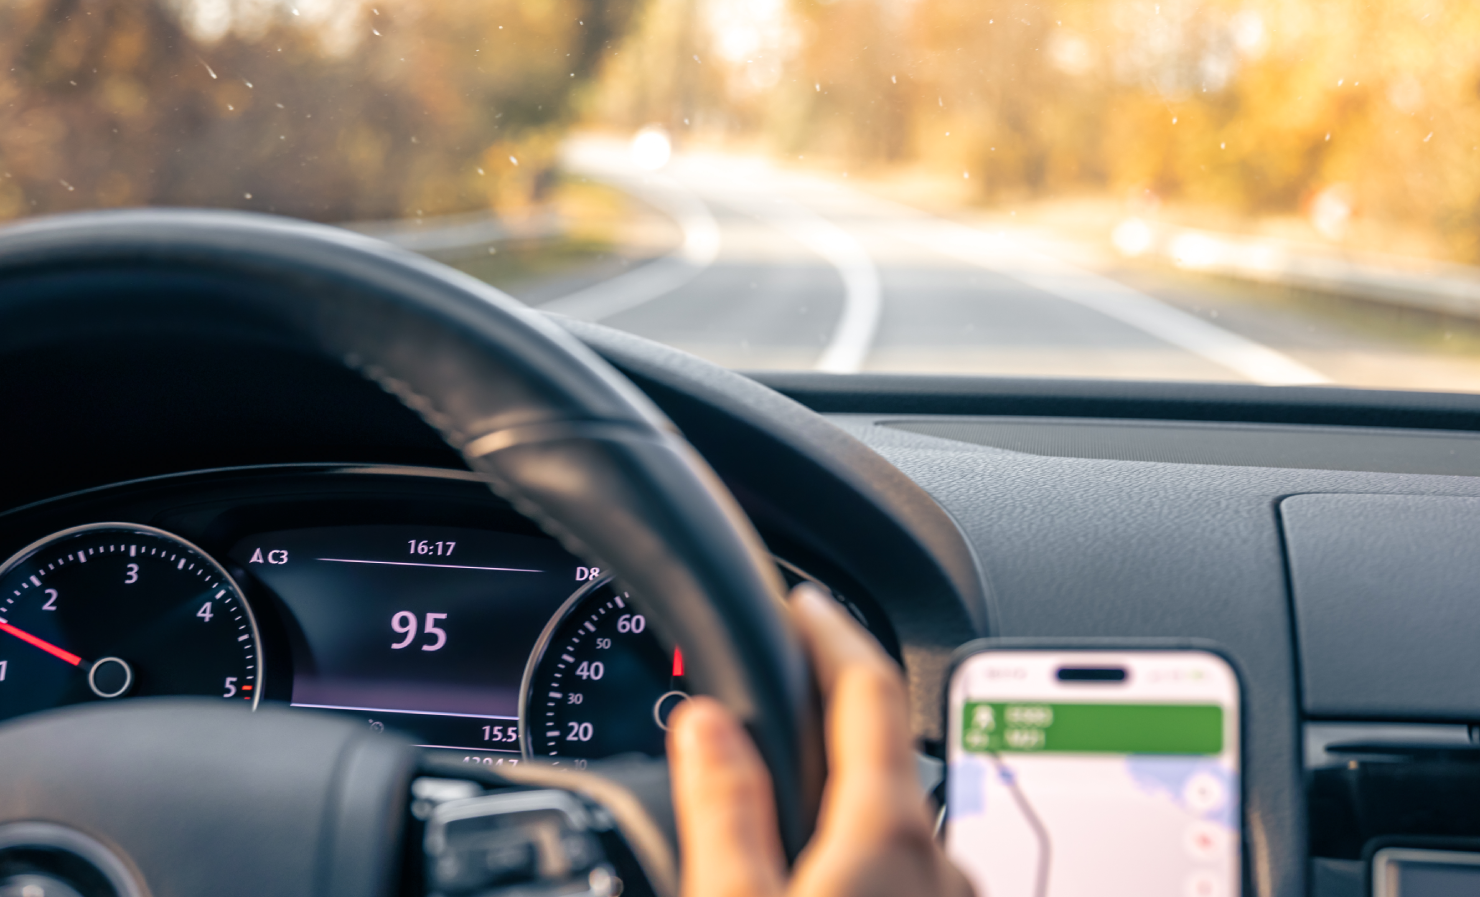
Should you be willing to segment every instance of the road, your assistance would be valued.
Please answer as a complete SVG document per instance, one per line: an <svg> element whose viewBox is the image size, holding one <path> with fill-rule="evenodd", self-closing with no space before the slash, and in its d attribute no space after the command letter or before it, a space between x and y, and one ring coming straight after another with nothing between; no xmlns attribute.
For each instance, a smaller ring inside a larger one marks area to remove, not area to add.
<svg viewBox="0 0 1480 897"><path fill-rule="evenodd" d="M1074 261L1029 230L964 224L879 198L843 180L777 168L756 157L698 153L676 156L656 173L636 167L624 142L584 137L566 145L566 168L626 192L676 222L681 235L673 252L625 270L608 268L600 279L576 273L510 289L536 307L607 324L736 368L979 374L1374 386L1480 391L1480 362L1475 355L1442 351L1324 311L1271 303L1265 294Z"/></svg>

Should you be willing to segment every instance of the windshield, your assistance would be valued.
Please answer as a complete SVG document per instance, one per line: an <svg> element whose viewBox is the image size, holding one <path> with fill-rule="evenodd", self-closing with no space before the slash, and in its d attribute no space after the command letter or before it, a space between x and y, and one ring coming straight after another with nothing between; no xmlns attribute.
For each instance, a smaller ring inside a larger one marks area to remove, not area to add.
<svg viewBox="0 0 1480 897"><path fill-rule="evenodd" d="M299 217L359 229L456 266L537 308L602 322L736 368L1215 381L1480 391L1480 24L1480 5L1456 0L418 0L0 0L0 220L119 206L210 206Z"/></svg>

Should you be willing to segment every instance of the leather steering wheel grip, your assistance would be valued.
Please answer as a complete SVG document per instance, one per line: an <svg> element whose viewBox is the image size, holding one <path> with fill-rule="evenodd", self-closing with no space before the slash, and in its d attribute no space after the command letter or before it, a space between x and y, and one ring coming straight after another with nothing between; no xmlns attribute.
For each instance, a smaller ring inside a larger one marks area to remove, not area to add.
<svg viewBox="0 0 1480 897"><path fill-rule="evenodd" d="M783 584L754 530L716 476L645 396L596 355L556 326L480 281L436 263L348 231L263 215L208 211L148 210L78 214L37 220L0 230L0 353L66 341L85 331L117 338L255 341L312 354L356 370L396 396L443 436L494 489L576 553L619 574L662 632L695 659L691 676L697 691L716 696L736 712L751 731L773 776L783 844L794 857L809 836L821 790L823 764L813 685L798 639L783 616Z"/></svg>

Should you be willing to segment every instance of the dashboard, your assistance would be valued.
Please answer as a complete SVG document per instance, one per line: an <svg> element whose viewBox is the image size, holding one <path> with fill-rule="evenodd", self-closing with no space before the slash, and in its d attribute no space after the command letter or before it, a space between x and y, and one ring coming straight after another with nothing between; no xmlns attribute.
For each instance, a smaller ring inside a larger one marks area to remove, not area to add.
<svg viewBox="0 0 1480 897"><path fill-rule="evenodd" d="M911 691L911 728L926 755L941 755L942 680L952 649L975 637L1213 640L1240 668L1245 694L1245 843L1251 894L1350 897L1365 893L1363 852L1376 843L1480 840L1468 796L1480 793L1474 726L1480 722L1473 533L1480 531L1480 401L1470 397L1317 389L802 374L738 374L598 325L561 322L651 396L724 480L792 582L810 578L831 590L904 667ZM43 704L149 693L182 669L176 688L233 702L298 704L403 732L461 762L495 765L538 755L564 762L660 749L663 715L682 694L689 657L640 612L641 600L497 499L395 399L343 371L257 345L170 349L179 377L111 347L105 336L58 370L22 353L0 359L7 419L50 421L9 441L0 499L0 597L31 603L5 623L78 659L76 664L7 634L0 669L0 715L29 712L8 686L27 680ZM125 590L159 585L158 641L150 642Z"/></svg>

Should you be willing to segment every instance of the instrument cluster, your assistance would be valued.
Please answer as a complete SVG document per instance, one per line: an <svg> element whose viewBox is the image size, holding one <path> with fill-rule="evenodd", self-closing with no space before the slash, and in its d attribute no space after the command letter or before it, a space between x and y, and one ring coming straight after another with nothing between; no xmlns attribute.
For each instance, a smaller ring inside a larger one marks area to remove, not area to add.
<svg viewBox="0 0 1480 897"><path fill-rule="evenodd" d="M625 753L663 754L667 715L688 696L685 667L703 661L664 641L637 601L607 572L576 557L504 506L471 477L411 470L297 470L220 472L99 490L24 514L0 515L0 525L39 524L49 516L133 512L133 518L72 524L22 545L0 569L0 720L70 704L162 695L197 695L255 708L263 700L354 718L373 729L403 732L428 749L452 752L465 761L497 766L533 757L583 766L586 760ZM787 580L817 579L778 558ZM875 624L863 607L839 596L863 622Z"/></svg>

